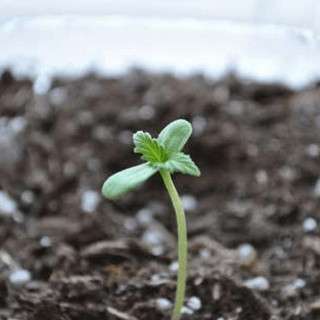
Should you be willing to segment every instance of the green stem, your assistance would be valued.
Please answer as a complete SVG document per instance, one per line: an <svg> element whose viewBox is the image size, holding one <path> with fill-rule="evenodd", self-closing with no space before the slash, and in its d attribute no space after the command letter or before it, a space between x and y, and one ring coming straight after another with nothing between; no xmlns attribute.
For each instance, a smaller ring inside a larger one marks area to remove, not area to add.
<svg viewBox="0 0 320 320"><path fill-rule="evenodd" d="M171 320L179 320L181 313L181 309L183 305L185 297L186 282L187 270L187 245L187 231L185 215L182 204L181 200L173 182L171 175L167 170L159 170L162 178L171 200L173 206L175 211L177 223L178 235L178 262L179 266L178 273L176 293L175 302L174 308Z"/></svg>

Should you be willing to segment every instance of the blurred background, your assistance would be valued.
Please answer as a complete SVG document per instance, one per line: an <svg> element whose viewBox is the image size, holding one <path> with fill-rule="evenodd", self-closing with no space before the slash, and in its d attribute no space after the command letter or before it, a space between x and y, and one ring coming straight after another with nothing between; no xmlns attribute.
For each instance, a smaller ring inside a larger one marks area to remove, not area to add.
<svg viewBox="0 0 320 320"><path fill-rule="evenodd" d="M132 66L145 67L152 70L165 70L184 74L196 71L201 71L214 76L218 76L231 69L248 77L269 81L280 80L294 86L302 85L319 76L320 70L319 56L320 6L318 0L272 0L268 1L246 0L240 2L208 0L196 1L140 1L134 4L129 0L111 1L59 1L44 4L41 0L32 0L27 3L10 0L3 0L0 4L0 40L2 44L0 62L0 66L11 66L19 74L31 74L43 77L54 73L77 74L82 73L89 69L95 69L101 72L119 73Z"/></svg>

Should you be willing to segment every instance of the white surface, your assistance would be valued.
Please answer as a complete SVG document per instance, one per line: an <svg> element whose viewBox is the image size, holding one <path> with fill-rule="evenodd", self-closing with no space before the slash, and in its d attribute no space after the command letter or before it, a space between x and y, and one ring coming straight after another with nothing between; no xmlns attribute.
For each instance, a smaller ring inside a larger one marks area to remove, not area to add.
<svg viewBox="0 0 320 320"><path fill-rule="evenodd" d="M14 0L1 0L0 5L0 44L6 44L1 47L0 66L12 66L17 73L32 74L45 80L48 75L59 73L75 75L93 69L109 73L120 73L135 65L158 71L166 70L182 74L198 71L217 77L228 70L233 69L245 76L265 81L282 81L293 86L300 86L320 77L320 48L317 30L319 31L320 3L316 0L271 0L267 1L253 0L233 1L201 0L197 1L185 0L160 0L132 2L128 0L112 1L105 0L49 1L32 0L25 2Z"/></svg>
<svg viewBox="0 0 320 320"><path fill-rule="evenodd" d="M191 17L196 18L233 20L249 22L270 23L284 24L312 29L317 22L319 5L319 0L244 0L240 1L228 0L221 1L219 0L142 0L133 2L132 0L119 0L115 1L107 0L57 0L53 1L43 0L31 0L27 1L15 0L2 0L0 3L0 17L27 16L62 14L91 15L122 15L134 17L179 18Z"/></svg>

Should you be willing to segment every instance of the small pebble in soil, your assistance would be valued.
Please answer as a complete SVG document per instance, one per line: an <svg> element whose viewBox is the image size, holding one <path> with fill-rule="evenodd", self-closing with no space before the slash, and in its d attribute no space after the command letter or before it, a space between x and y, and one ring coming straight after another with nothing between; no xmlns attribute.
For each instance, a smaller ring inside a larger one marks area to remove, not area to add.
<svg viewBox="0 0 320 320"><path fill-rule="evenodd" d="M170 310L172 308L172 304L171 301L165 298L158 298L156 301L156 306L159 310L164 311Z"/></svg>
<svg viewBox="0 0 320 320"><path fill-rule="evenodd" d="M124 130L119 133L118 138L119 142L125 145L130 145L132 142L132 132L128 130Z"/></svg>
<svg viewBox="0 0 320 320"><path fill-rule="evenodd" d="M3 270L3 268L10 269L17 268L18 266L18 265L14 260L9 253L3 250L0 250L0 269Z"/></svg>
<svg viewBox="0 0 320 320"><path fill-rule="evenodd" d="M256 180L258 184L265 185L268 181L268 176L266 171L264 170L258 170L256 173Z"/></svg>
<svg viewBox="0 0 320 320"><path fill-rule="evenodd" d="M147 209L152 212L152 215L165 215L166 211L166 207L162 202L156 201L149 201L147 205Z"/></svg>
<svg viewBox="0 0 320 320"><path fill-rule="evenodd" d="M256 262L257 258L257 253L255 249L251 244L246 243L241 245L238 248L238 254L241 267L242 266L249 267L253 265Z"/></svg>
<svg viewBox="0 0 320 320"><path fill-rule="evenodd" d="M124 223L124 228L125 226L126 230L133 232L137 230L138 226L138 225L137 221L133 218L127 218Z"/></svg>
<svg viewBox="0 0 320 320"><path fill-rule="evenodd" d="M313 218L311 217L306 218L303 222L303 228L306 233L312 232L316 230L318 225L317 226L317 221Z"/></svg>
<svg viewBox="0 0 320 320"><path fill-rule="evenodd" d="M93 130L93 138L101 142L105 142L104 143L109 139L112 138L112 135L109 128L108 128L103 125L97 125Z"/></svg>
<svg viewBox="0 0 320 320"><path fill-rule="evenodd" d="M17 209L17 205L15 201L5 192L4 191L0 191L0 215L7 216L12 216L16 213Z"/></svg>
<svg viewBox="0 0 320 320"><path fill-rule="evenodd" d="M198 201L197 200L194 196L190 195L182 195L181 198L182 204L185 211L191 211L196 209L198 205Z"/></svg>
<svg viewBox="0 0 320 320"><path fill-rule="evenodd" d="M149 120L153 118L154 118L155 114L155 109L149 105L143 105L138 111L138 116L143 120Z"/></svg>
<svg viewBox="0 0 320 320"><path fill-rule="evenodd" d="M95 211L100 201L100 196L98 192L92 190L88 190L84 192L83 192L81 200L81 207L83 211L87 213L91 213Z"/></svg>
<svg viewBox="0 0 320 320"><path fill-rule="evenodd" d="M35 197L33 192L29 190L26 190L22 192L21 196L21 200L24 204L28 205L31 205L34 201Z"/></svg>
<svg viewBox="0 0 320 320"><path fill-rule="evenodd" d="M258 156L259 152L259 148L256 145L252 144L248 144L247 149L247 153L250 157L254 157L253 158Z"/></svg>
<svg viewBox="0 0 320 320"><path fill-rule="evenodd" d="M202 302L201 301L198 297L194 296L193 296L189 298L187 302L187 307L188 307L194 311L196 311L200 310L202 306Z"/></svg>
<svg viewBox="0 0 320 320"><path fill-rule="evenodd" d="M66 162L63 167L63 172L64 176L68 177L72 177L76 175L77 173L77 169L76 165L72 162Z"/></svg>
<svg viewBox="0 0 320 320"><path fill-rule="evenodd" d="M319 177L315 184L314 189L314 195L319 198L320 198L320 179Z"/></svg>
<svg viewBox="0 0 320 320"><path fill-rule="evenodd" d="M94 172L98 172L98 171L100 168L100 163L99 159L94 158L90 158L87 162L87 167L90 171Z"/></svg>
<svg viewBox="0 0 320 320"><path fill-rule="evenodd" d="M196 116L191 120L192 124L194 135L197 136L201 135L205 130L207 126L207 122L206 118L205 118L201 116Z"/></svg>
<svg viewBox="0 0 320 320"><path fill-rule="evenodd" d="M295 169L288 166L285 166L279 169L279 173L283 180L290 181L288 182L295 180L297 174Z"/></svg>
<svg viewBox="0 0 320 320"><path fill-rule="evenodd" d="M310 308L313 312L318 313L319 313L320 309L320 300L317 300L315 301L310 304Z"/></svg>
<svg viewBox="0 0 320 320"><path fill-rule="evenodd" d="M94 117L92 113L88 111L82 111L77 114L77 122L80 126L87 127L93 125L94 121Z"/></svg>
<svg viewBox="0 0 320 320"><path fill-rule="evenodd" d="M239 116L243 113L244 109L244 105L242 101L237 100L234 100L230 101L227 109L226 110L230 115L235 116Z"/></svg>
<svg viewBox="0 0 320 320"><path fill-rule="evenodd" d="M244 283L244 285L251 289L253 289L261 291L265 291L269 289L270 287L269 281L265 277L259 276L254 278L246 280Z"/></svg>
<svg viewBox="0 0 320 320"><path fill-rule="evenodd" d="M169 275L167 273L161 272L163 273L159 273L152 275L150 282L150 285L155 286L163 285L164 284L169 282Z"/></svg>
<svg viewBox="0 0 320 320"><path fill-rule="evenodd" d="M31 274L28 270L24 269L18 269L14 271L9 275L9 280L12 285L17 286L21 286L27 283L31 280Z"/></svg>
<svg viewBox="0 0 320 320"><path fill-rule="evenodd" d="M10 120L5 117L0 117L0 148L1 152L0 157L0 167L1 171L14 171L16 168L16 164L23 159L23 143L25 142L21 134L26 125L26 120L21 117L17 117Z"/></svg>
<svg viewBox="0 0 320 320"><path fill-rule="evenodd" d="M224 104L229 100L230 96L230 91L228 87L220 85L215 88L214 88L213 92L213 96L216 102L220 104Z"/></svg>
<svg viewBox="0 0 320 320"><path fill-rule="evenodd" d="M306 147L306 154L311 158L315 158L319 157L320 153L320 149L318 145L314 144L311 144Z"/></svg>
<svg viewBox="0 0 320 320"><path fill-rule="evenodd" d="M157 246L155 246L151 248L151 253L155 256L160 256L164 254L165 250L165 248L163 246L159 245Z"/></svg>
<svg viewBox="0 0 320 320"><path fill-rule="evenodd" d="M178 261L175 261L171 263L169 267L169 270L172 272L177 272L179 268L179 264Z"/></svg>

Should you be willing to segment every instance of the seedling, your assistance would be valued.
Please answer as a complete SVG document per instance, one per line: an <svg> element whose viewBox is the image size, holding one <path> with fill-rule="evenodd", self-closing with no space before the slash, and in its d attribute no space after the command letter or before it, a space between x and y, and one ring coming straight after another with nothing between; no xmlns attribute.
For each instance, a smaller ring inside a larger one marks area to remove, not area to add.
<svg viewBox="0 0 320 320"><path fill-rule="evenodd" d="M187 232L185 215L181 200L173 182L171 175L176 172L196 176L200 176L200 171L190 157L181 151L192 133L192 126L187 120L179 119L169 124L162 130L157 138L152 138L149 133L141 131L136 132L133 136L133 141L135 146L134 152L140 154L145 163L126 169L115 174L108 178L103 185L102 192L105 197L113 200L118 198L137 187L153 175L158 172L161 176L172 203L176 215L178 235L178 263L179 265L174 309L171 320L179 320L185 296L187 268Z"/></svg>

